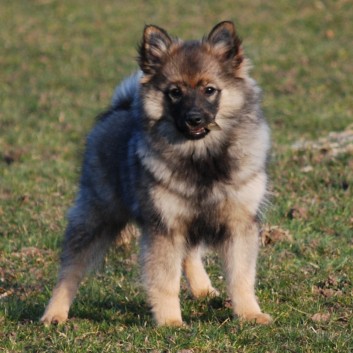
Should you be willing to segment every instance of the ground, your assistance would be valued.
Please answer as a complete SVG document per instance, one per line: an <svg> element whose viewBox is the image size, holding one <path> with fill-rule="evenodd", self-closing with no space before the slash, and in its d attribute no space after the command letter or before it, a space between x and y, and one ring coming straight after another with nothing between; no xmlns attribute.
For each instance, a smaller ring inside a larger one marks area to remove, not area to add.
<svg viewBox="0 0 353 353"><path fill-rule="evenodd" d="M353 8L350 1L288 1L266 2L255 0L193 1L74 1L62 0L6 1L0 3L0 41L2 45L0 67L0 352L250 352L352 352L353 272L353 149L352 145L353 85L353 47L351 43ZM274 316L274 324L264 327L242 323L232 317L218 260L211 255L205 261L215 286L222 292L219 298L196 301L191 298L183 281L181 297L183 314L187 325L181 328L155 328L140 285L135 243L112 251L100 271L84 283L70 313L71 320L63 326L44 328L38 321L48 300L56 277L60 243L65 224L65 214L74 197L85 136L98 113L108 105L114 86L124 77L136 69L135 52L144 24L155 23L184 38L199 38L224 18L234 20L244 44L244 49L254 66L252 73L263 89L264 111L272 130L273 145L269 171L271 178L271 199L264 217L258 272L257 294L264 310Z"/></svg>

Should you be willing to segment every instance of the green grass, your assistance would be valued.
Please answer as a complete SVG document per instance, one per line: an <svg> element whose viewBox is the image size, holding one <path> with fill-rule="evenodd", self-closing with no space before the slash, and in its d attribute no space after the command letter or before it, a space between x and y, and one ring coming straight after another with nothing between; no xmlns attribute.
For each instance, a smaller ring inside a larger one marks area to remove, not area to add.
<svg viewBox="0 0 353 353"><path fill-rule="evenodd" d="M192 1L105 1L5 0L0 3L0 40L2 48L0 60L0 352L308 352L353 352L353 265L353 175L352 150L349 146L337 155L332 154L328 143L320 149L307 147L297 150L292 147L297 140L317 141L332 131L343 131L352 122L353 108L353 47L351 43L353 8L349 1L288 1L267 2L256 0ZM223 292L218 300L192 301L183 281L181 295L183 315L187 324L185 328L155 328L140 285L135 246L110 253L101 271L84 283L71 311L71 320L65 325L46 329L38 323L55 281L61 237L65 226L65 213L74 197L85 135L94 122L94 117L107 106L114 86L126 75L136 69L135 51L144 23L155 23L184 38L199 38L222 19L235 19L245 48L254 65L253 74L264 90L263 106L273 133L273 154L270 169L273 197L265 223L279 227L279 233L289 232L289 239L274 240L261 249L258 270L258 295L263 308L274 316L275 322L266 328L242 323L232 318L219 265L214 257L207 258L207 266L214 284Z"/></svg>

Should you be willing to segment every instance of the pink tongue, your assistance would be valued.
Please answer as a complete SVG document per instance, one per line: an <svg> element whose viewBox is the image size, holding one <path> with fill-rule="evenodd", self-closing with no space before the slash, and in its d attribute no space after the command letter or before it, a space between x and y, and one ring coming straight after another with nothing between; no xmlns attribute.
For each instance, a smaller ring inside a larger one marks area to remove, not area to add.
<svg viewBox="0 0 353 353"><path fill-rule="evenodd" d="M201 128L197 128L192 130L192 132L198 134L196 133L200 133L204 131L204 129L202 126Z"/></svg>

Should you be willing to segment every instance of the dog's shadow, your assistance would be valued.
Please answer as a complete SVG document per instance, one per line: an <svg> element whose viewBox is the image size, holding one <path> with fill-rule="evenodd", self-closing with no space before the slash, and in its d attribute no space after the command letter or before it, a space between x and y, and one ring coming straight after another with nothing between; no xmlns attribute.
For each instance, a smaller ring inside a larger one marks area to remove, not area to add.
<svg viewBox="0 0 353 353"><path fill-rule="evenodd" d="M130 300L126 299L122 301L109 299L98 302L92 301L84 302L81 300L72 306L71 315L70 314L71 319L87 320L99 323L106 322L113 325L116 324L127 326L153 324L150 315L150 309L144 300L139 298L133 298Z"/></svg>
<svg viewBox="0 0 353 353"><path fill-rule="evenodd" d="M142 296L129 299L126 298L122 301L109 299L100 301L90 300L84 302L81 300L74 304L71 311L71 319L78 320L87 320L97 322L108 322L113 325L136 326L153 326L154 323L149 305L146 303L145 298ZM227 306L225 299L220 297L197 300L191 298L190 295L186 295L181 302L183 318L187 325L197 322L211 322L213 321L222 322L231 316L231 311Z"/></svg>
<svg viewBox="0 0 353 353"><path fill-rule="evenodd" d="M110 325L124 325L125 327L138 326L142 327L155 325L151 313L150 308L143 298L134 298L120 302L109 299L100 301L92 300L87 300L79 297L71 308L68 323L69 325L83 321L87 321L98 324L107 323ZM204 299L200 301L196 301L188 297L187 300L193 300L193 303L185 305L182 301L183 318L186 325L191 325L196 322L222 322L231 316L230 311L225 309L224 300L220 298ZM14 321L24 324L38 323L44 309L43 303L36 302L34 298L26 298L24 301L19 298L11 301L7 306L6 313L7 320Z"/></svg>
<svg viewBox="0 0 353 353"><path fill-rule="evenodd" d="M129 301L120 302L116 301L114 303L110 300L103 301L87 300L78 296L77 301L75 301L70 310L68 323L84 320L99 323L108 322L112 324L122 324L127 326L153 324L149 307L143 300L137 299L133 299ZM29 324L38 322L44 311L45 307L44 302L39 302L37 297L29 297L25 299L15 298L2 303L5 308L5 316L8 321L17 322L24 324Z"/></svg>

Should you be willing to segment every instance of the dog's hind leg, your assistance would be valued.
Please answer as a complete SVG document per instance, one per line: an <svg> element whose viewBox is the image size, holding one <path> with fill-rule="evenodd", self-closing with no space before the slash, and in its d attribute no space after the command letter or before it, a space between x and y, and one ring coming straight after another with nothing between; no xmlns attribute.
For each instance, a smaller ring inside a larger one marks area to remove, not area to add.
<svg viewBox="0 0 353 353"><path fill-rule="evenodd" d="M93 268L104 256L108 248L116 237L117 232L121 231L125 224L123 223L113 225L99 220L95 217L96 221L92 222L92 218L87 217L86 221L80 216L80 223L75 218L69 222L63 246L63 250L61 258L61 269L60 269L57 283L53 291L52 297L41 320L46 326L52 323L61 323L67 320L69 309L77 291L79 285L87 271Z"/></svg>
<svg viewBox="0 0 353 353"><path fill-rule="evenodd" d="M183 264L184 272L189 284L190 289L192 293L195 298L201 298L207 296L218 296L219 292L213 287L209 278L206 272L202 262L202 249L201 245L190 249L187 253Z"/></svg>

